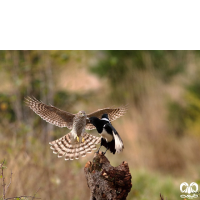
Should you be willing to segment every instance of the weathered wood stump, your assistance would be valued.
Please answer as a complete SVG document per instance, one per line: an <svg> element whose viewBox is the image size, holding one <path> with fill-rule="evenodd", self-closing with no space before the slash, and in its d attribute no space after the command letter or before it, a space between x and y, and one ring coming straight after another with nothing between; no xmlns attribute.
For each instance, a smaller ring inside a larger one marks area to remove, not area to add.
<svg viewBox="0 0 200 200"><path fill-rule="evenodd" d="M116 167L111 166L109 160L101 153L97 154L96 152L93 159L93 162L88 161L85 166L84 170L88 185L90 189L91 193L91 200L125 200L132 187L131 178L132 178L129 170L128 163L126 162L122 162L122 164Z"/></svg>

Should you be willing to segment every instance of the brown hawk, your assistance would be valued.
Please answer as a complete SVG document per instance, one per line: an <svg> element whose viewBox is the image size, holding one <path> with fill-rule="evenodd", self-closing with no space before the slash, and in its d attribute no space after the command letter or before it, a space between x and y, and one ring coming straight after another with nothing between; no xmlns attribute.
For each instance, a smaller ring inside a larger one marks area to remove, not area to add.
<svg viewBox="0 0 200 200"><path fill-rule="evenodd" d="M90 114L86 115L85 111L80 111L76 114L72 114L68 112L59 109L51 105L47 105L33 97L34 98L26 97L26 103L28 107L29 107L38 115L44 120L50 123L59 127L67 127L68 129L72 129L69 133L59 139L56 140L49 143L51 145L51 149L54 149L53 153L58 154L58 157L65 157L65 160L79 159L80 156L84 157L87 153L91 153L91 151L96 149L96 144L100 143L101 138L92 135L85 132L85 129L90 130L97 128L92 124L90 123L89 118L94 117L101 118L102 114L107 113L110 121L114 120L125 114L126 110L127 110L126 106L117 108L106 108L100 109ZM78 139L81 137L81 140Z"/></svg>

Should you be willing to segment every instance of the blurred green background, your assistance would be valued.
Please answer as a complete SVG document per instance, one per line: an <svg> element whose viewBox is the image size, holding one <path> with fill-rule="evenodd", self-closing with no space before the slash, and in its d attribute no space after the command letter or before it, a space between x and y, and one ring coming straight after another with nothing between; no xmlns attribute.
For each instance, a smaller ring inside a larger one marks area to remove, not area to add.
<svg viewBox="0 0 200 200"><path fill-rule="evenodd" d="M200 51L195 51L0 51L0 162L6 161L6 183L8 184L11 169L13 173L12 182L6 197L25 195L33 195L40 188L37 194L41 199L56 200L89 200L90 194L83 171L84 166L88 160L92 160L93 154L89 154L84 158L73 161L66 161L62 158L58 158L49 147L49 142L70 132L67 128L61 128L48 124L27 107L24 102L24 97L33 96L47 104L51 104L61 109L75 114L80 110L84 110L88 113L100 108L112 106L129 105L128 114L113 122L114 127L118 130L124 142L125 150L120 154L114 155L110 153L106 154L113 166L118 166L123 160L128 162L132 175L132 189L128 196L128 200L136 200L159 199L160 192L166 199L175 200L181 197L180 184L184 182L196 182L200 184L200 72ZM97 135L96 130L87 132Z"/></svg>

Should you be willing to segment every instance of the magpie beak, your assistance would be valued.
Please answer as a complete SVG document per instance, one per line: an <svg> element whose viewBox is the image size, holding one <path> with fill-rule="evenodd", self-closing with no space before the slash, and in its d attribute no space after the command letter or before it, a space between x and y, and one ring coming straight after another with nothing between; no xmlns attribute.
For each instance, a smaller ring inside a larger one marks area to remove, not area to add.
<svg viewBox="0 0 200 200"><path fill-rule="evenodd" d="M110 150L111 153L115 154L116 152L119 153L123 150L124 147L123 142L118 133L112 125L109 120L108 115L109 114L103 114L101 119L100 119L96 117L91 117L89 118L90 122L91 123L95 126L98 132L101 136L101 142L100 147L97 152L98 153L102 145L103 146L106 148L106 151L103 153L105 154L107 150Z"/></svg>

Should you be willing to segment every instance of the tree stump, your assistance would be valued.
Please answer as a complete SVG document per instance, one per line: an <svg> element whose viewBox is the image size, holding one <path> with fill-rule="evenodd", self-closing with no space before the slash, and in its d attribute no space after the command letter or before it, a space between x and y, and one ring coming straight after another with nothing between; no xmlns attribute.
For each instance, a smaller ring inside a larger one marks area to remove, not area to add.
<svg viewBox="0 0 200 200"><path fill-rule="evenodd" d="M132 178L129 170L128 163L126 162L122 162L122 164L116 167L111 166L109 160L101 153L97 154L96 152L93 159L93 162L88 161L85 166L84 170L88 185L90 189L91 193L91 200L125 200L132 187L131 178Z"/></svg>

